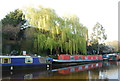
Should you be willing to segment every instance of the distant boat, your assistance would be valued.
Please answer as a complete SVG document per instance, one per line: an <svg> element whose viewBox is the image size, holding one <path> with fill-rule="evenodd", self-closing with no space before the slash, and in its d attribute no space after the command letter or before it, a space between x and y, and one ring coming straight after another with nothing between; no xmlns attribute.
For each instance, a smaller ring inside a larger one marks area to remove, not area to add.
<svg viewBox="0 0 120 81"><path fill-rule="evenodd" d="M113 61L120 60L120 54L116 54L112 53L114 54L107 54L103 55L103 60Z"/></svg>
<svg viewBox="0 0 120 81"><path fill-rule="evenodd" d="M37 69L44 68L49 69L51 65L51 62L48 60L52 58L44 57L38 57L24 56L0 56L0 67L2 67L2 71L18 70L22 70Z"/></svg>

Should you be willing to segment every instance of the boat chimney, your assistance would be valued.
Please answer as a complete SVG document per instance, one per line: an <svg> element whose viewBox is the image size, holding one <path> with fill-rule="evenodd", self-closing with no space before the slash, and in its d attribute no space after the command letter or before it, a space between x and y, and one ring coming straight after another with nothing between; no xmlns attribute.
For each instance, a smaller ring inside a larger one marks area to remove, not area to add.
<svg viewBox="0 0 120 81"><path fill-rule="evenodd" d="M26 51L23 51L23 55L26 55Z"/></svg>

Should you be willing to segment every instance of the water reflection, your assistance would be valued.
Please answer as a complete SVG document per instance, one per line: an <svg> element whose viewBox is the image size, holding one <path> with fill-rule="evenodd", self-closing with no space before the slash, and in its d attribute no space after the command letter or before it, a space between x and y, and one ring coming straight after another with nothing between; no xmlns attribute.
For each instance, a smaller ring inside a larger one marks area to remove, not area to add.
<svg viewBox="0 0 120 81"><path fill-rule="evenodd" d="M3 79L7 79L5 78L10 79L88 79L88 81L91 81L91 79L106 79L104 80L112 79L116 79L120 78L118 76L119 73L118 72L120 69L120 62L112 61L114 62L103 62L95 63L80 65L68 67L61 68L48 70L39 70L19 72L18 71L16 72L17 71L13 72L9 72L9 74L4 73Z"/></svg>
<svg viewBox="0 0 120 81"><path fill-rule="evenodd" d="M83 71L95 68L100 67L102 67L102 63L100 62L101 63L88 64L75 66L64 68L58 69L58 73L63 74L69 74L75 72Z"/></svg>
<svg viewBox="0 0 120 81"><path fill-rule="evenodd" d="M120 62L105 62L103 63L103 67L99 72L99 78L102 79L106 79L104 78L111 79L118 79L119 74L118 71L119 69L120 71L120 63L119 65Z"/></svg>
<svg viewBox="0 0 120 81"><path fill-rule="evenodd" d="M45 70L44 68L40 70L35 70L29 71L31 70L27 71L13 71L9 72L11 71L7 72L9 71L3 72L3 74L2 75L4 76L2 76L4 80L5 79L37 79L37 77L45 77L52 76L51 70Z"/></svg>

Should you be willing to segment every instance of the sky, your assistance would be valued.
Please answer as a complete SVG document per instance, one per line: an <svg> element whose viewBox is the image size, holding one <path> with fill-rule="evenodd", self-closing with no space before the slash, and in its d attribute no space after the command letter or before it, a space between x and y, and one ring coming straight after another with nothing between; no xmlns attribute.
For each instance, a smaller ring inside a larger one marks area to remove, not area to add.
<svg viewBox="0 0 120 81"><path fill-rule="evenodd" d="M98 22L105 28L107 36L107 41L119 40L118 39L118 4L119 0L1 0L0 3L0 19L5 18L3 17L11 11L13 11L18 8L22 9L29 6L35 6L42 5L44 7L48 7L54 9L59 16L64 16L66 14L76 14L79 18L81 23L88 28L89 32L89 36L91 35L92 29L97 22Z"/></svg>

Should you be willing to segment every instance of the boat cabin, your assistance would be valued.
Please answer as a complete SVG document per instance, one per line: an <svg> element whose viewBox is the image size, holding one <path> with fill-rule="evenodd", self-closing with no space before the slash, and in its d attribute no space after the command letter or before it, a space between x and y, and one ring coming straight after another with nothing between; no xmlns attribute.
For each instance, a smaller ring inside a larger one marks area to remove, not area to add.
<svg viewBox="0 0 120 81"><path fill-rule="evenodd" d="M51 64L48 58L44 57L38 57L24 56L0 56L0 65L2 68L2 70L11 70L15 69L16 70L23 69L27 69L36 68L40 66L45 65L43 66L50 65Z"/></svg>
<svg viewBox="0 0 120 81"><path fill-rule="evenodd" d="M102 55L59 55L58 58L58 60L102 60Z"/></svg>

